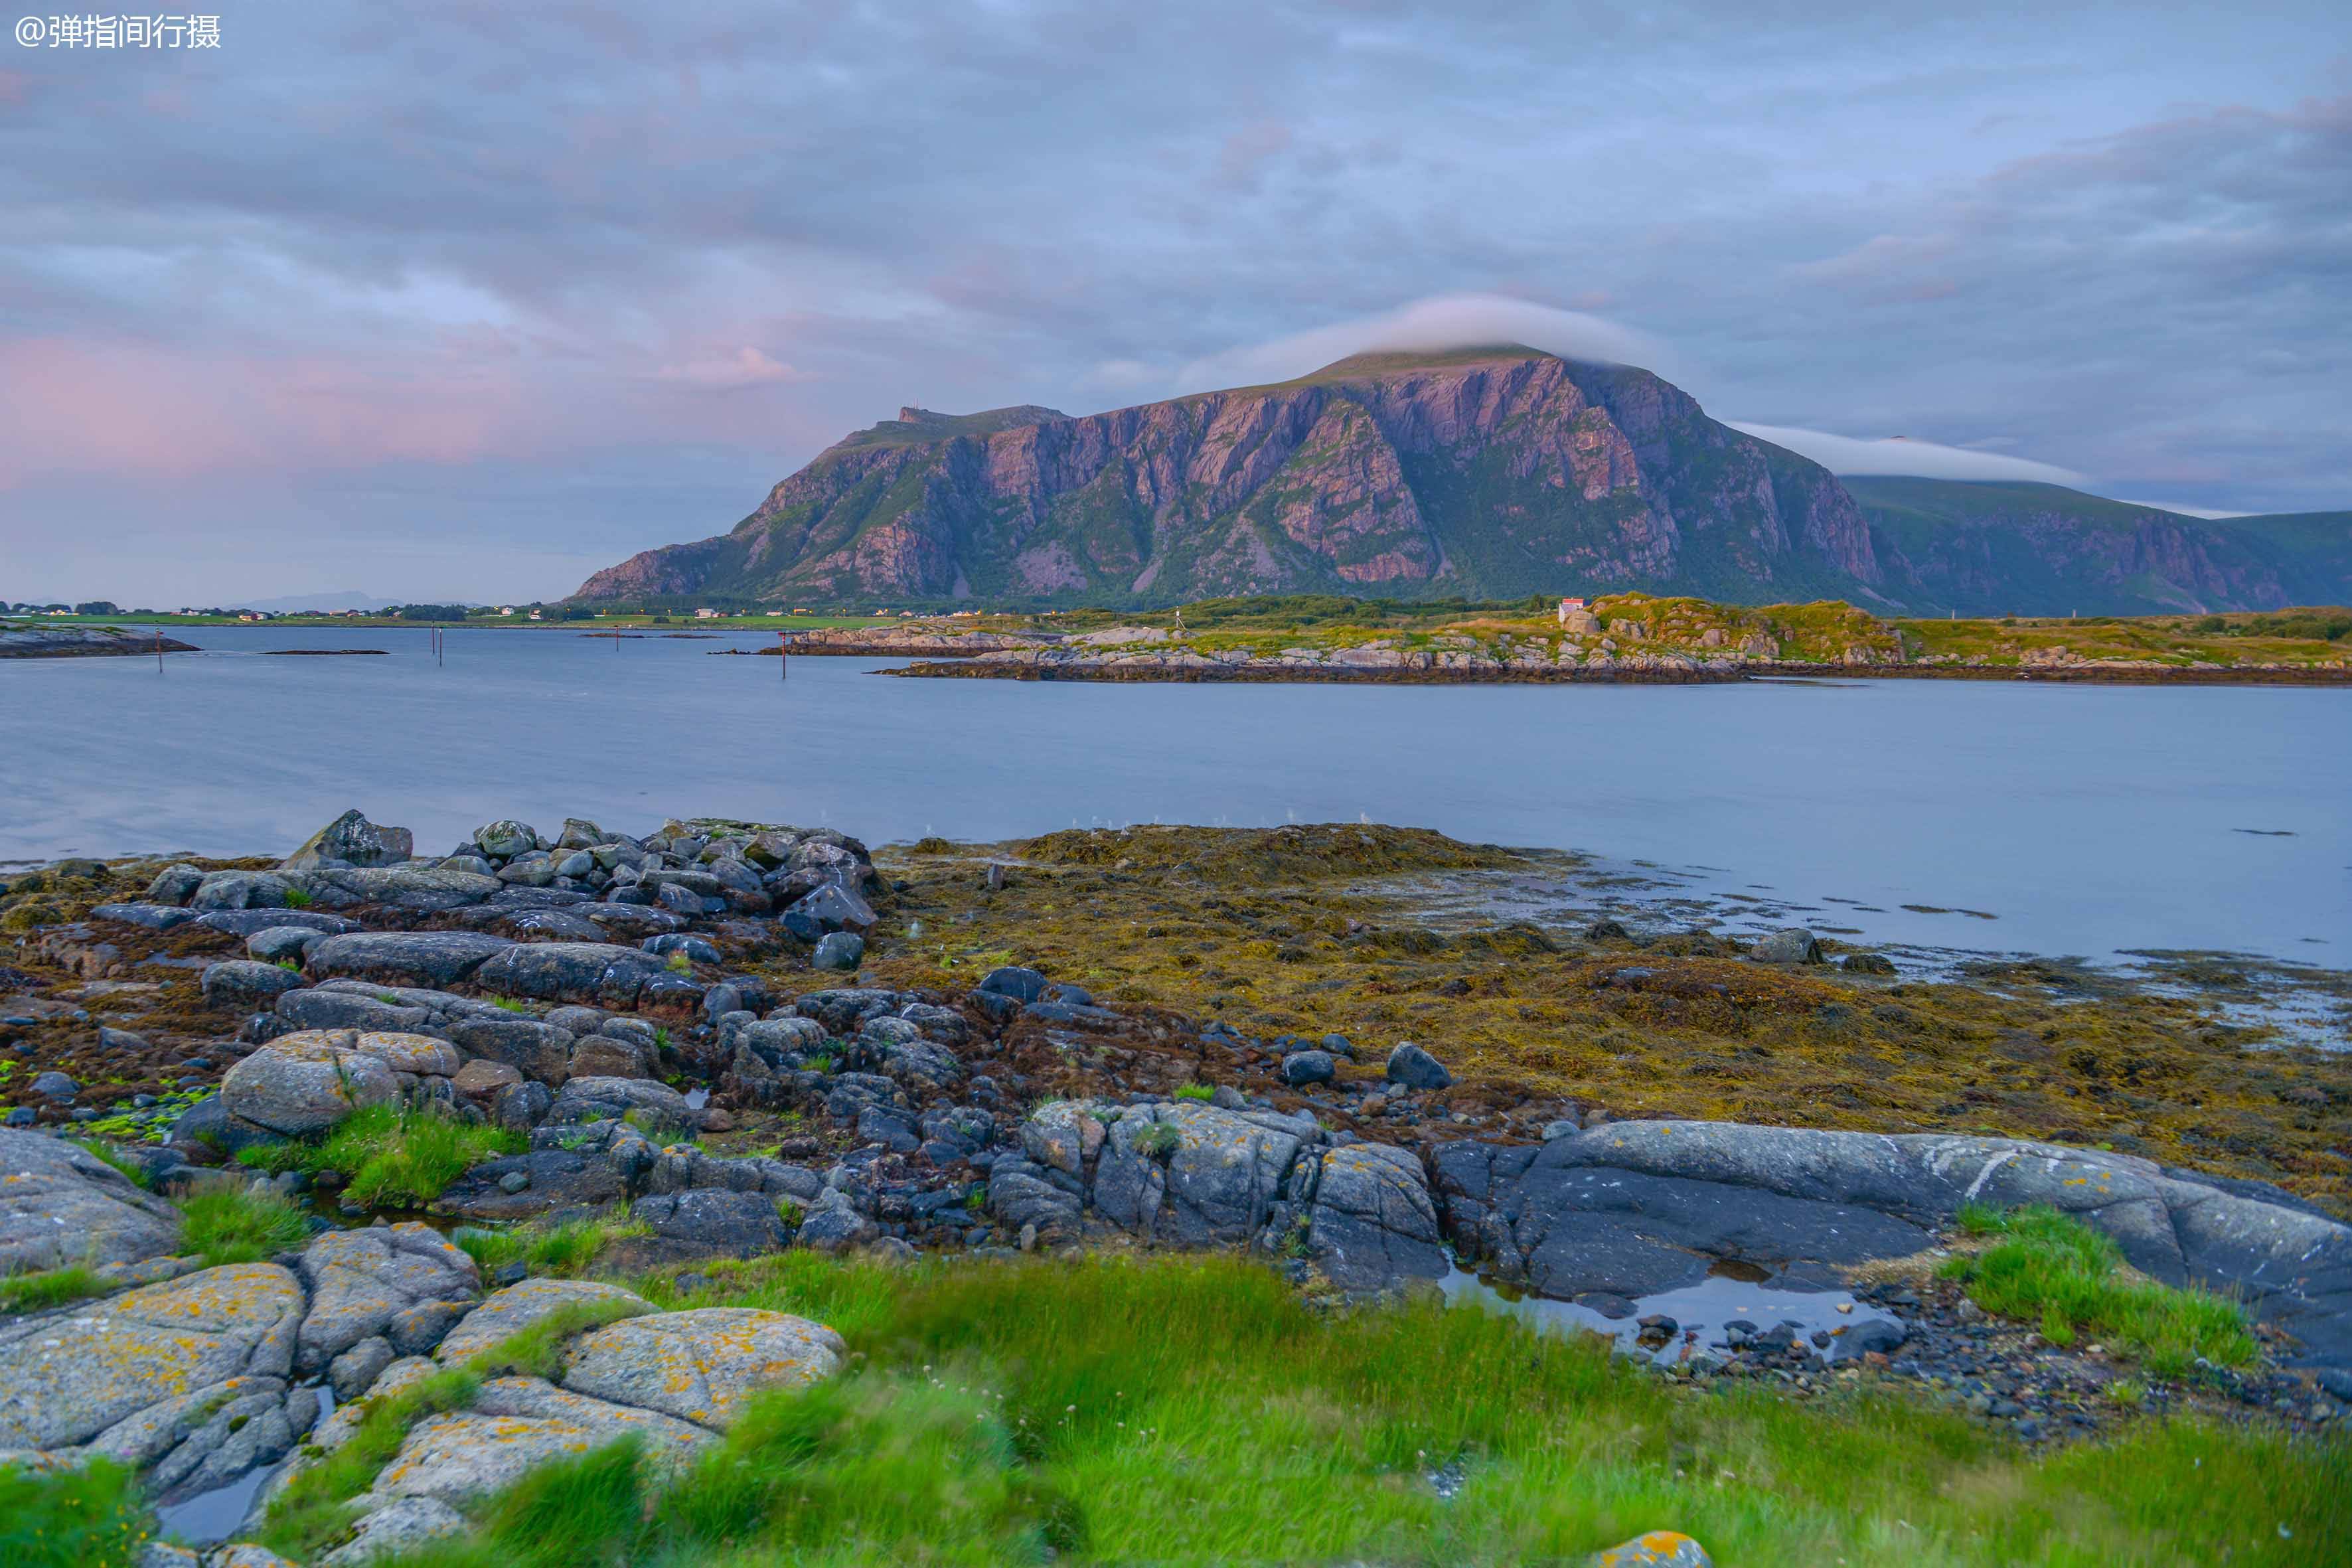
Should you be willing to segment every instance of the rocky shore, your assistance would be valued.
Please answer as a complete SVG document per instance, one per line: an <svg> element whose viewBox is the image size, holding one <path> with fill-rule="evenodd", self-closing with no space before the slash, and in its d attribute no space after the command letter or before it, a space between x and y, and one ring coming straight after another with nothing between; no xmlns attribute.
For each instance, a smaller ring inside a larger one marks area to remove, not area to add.
<svg viewBox="0 0 2352 1568"><path fill-rule="evenodd" d="M193 646L172 638L110 626L60 625L0 621L0 658L27 658L134 656L200 651Z"/></svg>
<svg viewBox="0 0 2352 1568"><path fill-rule="evenodd" d="M839 1336L799 1315L740 1308L664 1312L616 1284L536 1277L523 1260L487 1268L444 1235L604 1220L613 1271L687 1270L793 1249L988 1258L1075 1250L1220 1249L1256 1256L1329 1301L1450 1287L1465 1277L1594 1314L1668 1378L1764 1383L1801 1399L1863 1378L1920 1385L2037 1445L2117 1418L2101 1392L2137 1374L2116 1356L1989 1321L1934 1276L1965 1207L2045 1205L2110 1239L2147 1279L2221 1290L2247 1303L2265 1350L2249 1370L2162 1382L2156 1397L2328 1428L2352 1399L2352 1226L2282 1188L2092 1147L1973 1133L1887 1133L1624 1116L1482 1074L1405 1040L1246 1030L1219 1013L1107 999L1016 954L969 973L923 958L920 890L842 833L709 819L674 820L640 837L572 819L551 832L499 820L439 858L352 811L277 864L62 865L5 920L22 941L0 979L12 1108L0 1139L0 1279L83 1269L104 1306L62 1306L0 1323L0 1462L58 1468L105 1456L142 1468L165 1500L199 1497L268 1468L240 1532L356 1433L361 1414L542 1323L569 1345L554 1373L492 1376L469 1406L415 1425L376 1476L329 1563L465 1528L464 1506L538 1463L631 1432L664 1454L700 1452L754 1389L825 1377L842 1363ZM424 1117L502 1133L509 1149L454 1173L415 1216L388 1215L352 1198L346 1173L283 1160L367 1112ZM264 1259L207 1268L185 1250L172 1197L207 1190L225 1174L309 1208L313 1237ZM1772 984L1823 956L1810 932L1786 931L1736 960ZM1727 1292L1705 1320L1654 1306L1691 1290ZM1793 1294L1822 1307L1819 1321L1748 1316ZM1610 984L1639 990L1659 972L1618 964ZM990 896L1009 880L995 863L968 874Z"/></svg>
<svg viewBox="0 0 2352 1568"><path fill-rule="evenodd" d="M1274 647L1244 646L1140 624L1068 633L1043 630L946 630L929 626L841 628L794 634L787 651L797 655L916 658L920 662L882 673L906 677L1106 681L1400 683L1697 683L1778 678L1853 678L2213 684L2352 684L2352 659L2327 664L2248 661L2231 664L2087 656L2059 648L2000 658L1914 652L1901 637L1857 635L1829 657L1799 657L1780 639L1753 630L1737 637L1719 626L1653 628L1645 622L1581 615L1555 636L1445 633Z"/></svg>

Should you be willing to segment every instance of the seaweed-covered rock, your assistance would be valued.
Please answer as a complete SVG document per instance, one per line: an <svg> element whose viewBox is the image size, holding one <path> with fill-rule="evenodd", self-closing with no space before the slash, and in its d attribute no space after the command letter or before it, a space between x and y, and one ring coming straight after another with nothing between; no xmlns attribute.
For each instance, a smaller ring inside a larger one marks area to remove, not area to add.
<svg viewBox="0 0 2352 1568"><path fill-rule="evenodd" d="M305 870L327 864L373 868L407 861L414 849L413 835L405 828L381 826L369 821L357 808L348 810L312 835L278 868L282 870Z"/></svg>

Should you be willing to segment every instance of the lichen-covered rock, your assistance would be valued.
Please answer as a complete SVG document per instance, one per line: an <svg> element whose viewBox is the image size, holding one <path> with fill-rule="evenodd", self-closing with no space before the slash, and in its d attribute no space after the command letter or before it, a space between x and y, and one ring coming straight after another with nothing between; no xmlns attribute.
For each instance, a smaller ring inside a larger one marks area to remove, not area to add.
<svg viewBox="0 0 2352 1568"><path fill-rule="evenodd" d="M168 1203L138 1188L117 1170L77 1145L32 1131L0 1129L0 1276L53 1268L70 1263L128 1264L169 1254L178 1243L178 1215Z"/></svg>
<svg viewBox="0 0 2352 1568"><path fill-rule="evenodd" d="M220 961L205 966L198 984L206 1005L217 1008L248 1008L269 1005L283 994L299 989L303 983L299 973L255 959Z"/></svg>
<svg viewBox="0 0 2352 1568"><path fill-rule="evenodd" d="M360 1517L354 1523L351 1541L317 1559L320 1568L360 1568L361 1564L403 1556L433 1542L462 1535L467 1527L465 1516L446 1503L430 1497L401 1497Z"/></svg>
<svg viewBox="0 0 2352 1568"><path fill-rule="evenodd" d="M221 1109L230 1115L284 1136L296 1137L323 1131L361 1108L395 1102L402 1093L394 1069L382 1056L352 1047L353 1035L308 1030L282 1037L238 1061L224 1078L220 1093Z"/></svg>
<svg viewBox="0 0 2352 1568"><path fill-rule="evenodd" d="M396 1318L426 1302L467 1302L478 1291L479 1279L474 1259L425 1224L406 1223L324 1233L305 1249L298 1271L312 1298L298 1338L297 1371L314 1374L362 1342L386 1334Z"/></svg>
<svg viewBox="0 0 2352 1568"><path fill-rule="evenodd" d="M487 1381L468 1411L436 1415L417 1425L359 1503L365 1512L401 1498L427 1498L456 1506L500 1489L549 1461L575 1457L625 1437L637 1437L657 1462L672 1462L717 1440L709 1430L663 1414L614 1404L553 1386L537 1378L505 1377Z"/></svg>
<svg viewBox="0 0 2352 1568"><path fill-rule="evenodd" d="M830 1327L789 1314L743 1308L715 1308L650 1315L623 1321L582 1337L572 1344L563 1385L572 1391L663 1413L706 1427L722 1428L730 1424L749 1395L765 1388L799 1386L831 1375L841 1367L846 1346Z"/></svg>
<svg viewBox="0 0 2352 1568"><path fill-rule="evenodd" d="M215 1268L129 1292L65 1317L49 1316L0 1330L0 1449L47 1449L84 1443L148 1409L242 1376L283 1379L289 1374L305 1297L292 1272L272 1264L245 1264Z"/></svg>
<svg viewBox="0 0 2352 1568"><path fill-rule="evenodd" d="M1442 1279L1451 1264L1443 1246L1438 1220L1419 1159L1406 1151L1389 1145L1361 1143L1324 1152L1307 1215L1306 1245L1308 1255L1335 1284L1350 1290L1385 1289L1410 1279Z"/></svg>
<svg viewBox="0 0 2352 1568"><path fill-rule="evenodd" d="M1696 1540L1673 1531L1650 1531L1596 1554L1591 1561L1591 1568L1712 1568L1712 1560Z"/></svg>
<svg viewBox="0 0 2352 1568"><path fill-rule="evenodd" d="M639 1296L620 1287L591 1280L540 1279L526 1280L495 1292L466 1316L435 1348L434 1357L446 1364L459 1364L568 1308L584 1304L616 1303L625 1308L648 1312L654 1309Z"/></svg>

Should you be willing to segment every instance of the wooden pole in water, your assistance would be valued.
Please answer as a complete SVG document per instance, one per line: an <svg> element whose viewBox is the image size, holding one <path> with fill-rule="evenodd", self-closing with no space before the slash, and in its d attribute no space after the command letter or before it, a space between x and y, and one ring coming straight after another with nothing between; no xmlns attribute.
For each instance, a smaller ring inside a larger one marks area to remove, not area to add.
<svg viewBox="0 0 2352 1568"><path fill-rule="evenodd" d="M779 630L779 649L780 680L788 679L788 663L789 632Z"/></svg>
<svg viewBox="0 0 2352 1568"><path fill-rule="evenodd" d="M158 662L159 674L163 668L163 637L159 626L155 630L156 646L155 650Z"/></svg>

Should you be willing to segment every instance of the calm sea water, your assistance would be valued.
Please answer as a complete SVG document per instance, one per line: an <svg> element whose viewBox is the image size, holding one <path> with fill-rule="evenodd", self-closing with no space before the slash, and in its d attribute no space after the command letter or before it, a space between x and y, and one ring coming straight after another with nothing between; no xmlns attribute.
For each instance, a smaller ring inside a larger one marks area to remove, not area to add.
<svg viewBox="0 0 2352 1568"><path fill-rule="evenodd" d="M984 840L1065 827L1156 820L1241 826L1359 819L1434 827L1465 839L1559 847L1703 871L1720 889L1766 888L1788 900L1855 900L1885 911L1864 917L1880 939L2091 956L2135 947L2226 948L2343 967L2352 957L2352 693L2338 689L2150 689L1885 680L1682 688L1208 686L896 680L871 674L883 661L796 658L782 681L774 659L707 656L765 638L603 640L551 630L453 631L437 666L423 630L215 628L174 633L206 651L168 658L0 662L0 860L183 849L216 854L284 851L347 805L415 830L421 849L443 852L484 820L510 815L549 828L568 814L641 833L672 814L834 825L877 843L935 833ZM383 658L269 658L264 648L384 647ZM1986 911L1997 921L1904 912L1905 903Z"/></svg>

